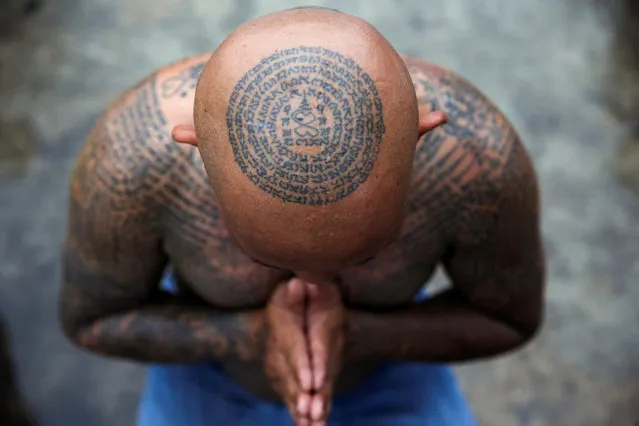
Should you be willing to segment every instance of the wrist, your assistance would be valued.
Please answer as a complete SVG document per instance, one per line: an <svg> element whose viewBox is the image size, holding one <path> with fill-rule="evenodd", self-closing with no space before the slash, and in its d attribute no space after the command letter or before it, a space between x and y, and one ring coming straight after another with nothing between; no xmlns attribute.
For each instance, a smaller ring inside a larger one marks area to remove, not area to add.
<svg viewBox="0 0 639 426"><path fill-rule="evenodd" d="M237 349L238 357L241 361L251 363L262 363L266 352L266 346L268 335L268 327L265 308L247 312L240 325L241 331L246 337L244 342L237 342Z"/></svg>
<svg viewBox="0 0 639 426"><path fill-rule="evenodd" d="M375 313L362 310L352 309L345 309L345 323L346 325L344 358L345 362L379 361L384 361L395 358L390 354L403 350L400 338L400 331L389 320L390 318L384 313Z"/></svg>
<svg viewBox="0 0 639 426"><path fill-rule="evenodd" d="M361 312L356 310L345 308L344 311L344 362L352 362L361 360L362 354L360 350L363 346L361 343L362 333L362 329Z"/></svg>

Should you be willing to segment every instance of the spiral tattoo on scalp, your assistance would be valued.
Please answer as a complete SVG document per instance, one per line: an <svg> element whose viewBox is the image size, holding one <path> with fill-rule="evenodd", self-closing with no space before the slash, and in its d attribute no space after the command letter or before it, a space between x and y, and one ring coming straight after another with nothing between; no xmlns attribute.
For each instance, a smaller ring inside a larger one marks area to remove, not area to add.
<svg viewBox="0 0 639 426"><path fill-rule="evenodd" d="M301 46L275 52L250 69L236 85L230 97L226 115L229 138L236 163L251 182L265 192L286 202L307 205L324 205L339 201L350 195L367 180L376 163L385 130L381 97L371 77L352 59L325 48Z"/></svg>

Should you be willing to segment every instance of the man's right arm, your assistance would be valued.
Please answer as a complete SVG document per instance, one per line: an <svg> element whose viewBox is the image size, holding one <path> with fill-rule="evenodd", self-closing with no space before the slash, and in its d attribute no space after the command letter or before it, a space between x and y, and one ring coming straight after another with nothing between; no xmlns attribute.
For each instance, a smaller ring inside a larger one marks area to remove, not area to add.
<svg viewBox="0 0 639 426"><path fill-rule="evenodd" d="M159 201L162 170L151 166L162 146L159 142L139 143L125 137L122 120L135 121L135 117L115 117L116 124L107 116L99 120L77 161L71 184L68 231L63 254L63 280L59 306L61 324L67 336L78 345L101 354L145 362L166 363L191 363L223 360L262 361L264 338L263 310L225 311L161 292L158 286L167 260L162 248L162 207Z"/></svg>

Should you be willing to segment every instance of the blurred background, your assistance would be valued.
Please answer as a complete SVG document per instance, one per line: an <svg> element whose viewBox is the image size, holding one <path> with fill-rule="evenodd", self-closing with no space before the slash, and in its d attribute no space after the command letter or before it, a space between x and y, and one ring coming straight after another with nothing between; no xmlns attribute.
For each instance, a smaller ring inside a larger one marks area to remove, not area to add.
<svg viewBox="0 0 639 426"><path fill-rule="evenodd" d="M214 49L235 26L266 13L295 6L314 5L336 8L360 16L373 24L401 51L458 71L489 95L515 124L535 161L543 189L543 227L548 258L547 319L542 333L526 350L493 361L472 364L458 369L464 388L483 426L633 426L639 421L639 249L639 13L638 1L556 0L352 0L345 2L334 0L0 0L0 297L0 309L11 354L0 354L0 410L12 410L16 419L24 410L20 396L8 390L15 378L31 414L42 426L131 426L145 371L135 364L116 362L81 353L65 341L57 325L55 307L59 283L60 246L65 229L68 174L75 156L94 119L111 99L154 69L182 57ZM0 426L26 425L9 420L9 414L0 413ZM15 364L15 377L4 366Z"/></svg>

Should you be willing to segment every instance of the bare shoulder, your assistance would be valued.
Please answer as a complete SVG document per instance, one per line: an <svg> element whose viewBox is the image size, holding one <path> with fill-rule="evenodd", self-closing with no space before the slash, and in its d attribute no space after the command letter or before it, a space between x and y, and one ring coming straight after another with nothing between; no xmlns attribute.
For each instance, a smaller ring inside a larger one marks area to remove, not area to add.
<svg viewBox="0 0 639 426"><path fill-rule="evenodd" d="M405 63L412 77L418 101L424 109L445 111L448 117L448 123L444 128L448 135L462 138L470 136L474 136L492 147L497 148L497 144L508 142L515 132L514 127L499 109L483 92L467 79L454 72L414 57L403 56Z"/></svg>
<svg viewBox="0 0 639 426"><path fill-rule="evenodd" d="M115 99L96 121L88 138L77 158L71 185L72 194L78 200L83 199L89 203L94 196L111 197L115 209L122 203L147 203L158 200L160 188L165 188L167 177L188 163L196 164L195 151L181 146L171 141L171 128L178 124L188 124L192 114L193 96L199 73L209 55L202 55L174 63L153 72Z"/></svg>
<svg viewBox="0 0 639 426"><path fill-rule="evenodd" d="M497 219L500 200L512 190L515 181L519 181L519 194L537 198L537 183L530 159L514 127L494 103L473 84L456 73L426 62L417 58L404 56L404 60L413 80L420 108L444 111L448 118L448 123L427 134L419 143L415 156L413 186L408 212L413 216L415 229L436 229L445 233L450 237L468 242L480 241L489 233Z"/></svg>

